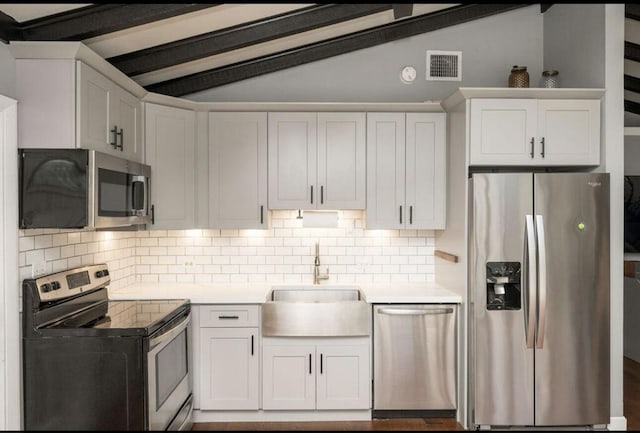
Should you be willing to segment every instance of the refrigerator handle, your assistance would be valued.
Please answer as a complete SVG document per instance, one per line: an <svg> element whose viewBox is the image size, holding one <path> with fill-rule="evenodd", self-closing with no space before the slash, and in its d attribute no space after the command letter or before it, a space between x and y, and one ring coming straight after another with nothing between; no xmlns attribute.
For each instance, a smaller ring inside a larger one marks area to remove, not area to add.
<svg viewBox="0 0 640 433"><path fill-rule="evenodd" d="M547 284L546 265L546 248L544 230L543 215L536 215L536 225L539 260L539 298L538 321L538 325L536 343L536 348L543 348L546 313Z"/></svg>
<svg viewBox="0 0 640 433"><path fill-rule="evenodd" d="M526 215L525 220L525 226L526 236L524 257L525 255L526 278L525 282L526 292L525 323L526 347L533 350L534 344L535 329L536 281L537 270L536 261L536 249L533 215Z"/></svg>

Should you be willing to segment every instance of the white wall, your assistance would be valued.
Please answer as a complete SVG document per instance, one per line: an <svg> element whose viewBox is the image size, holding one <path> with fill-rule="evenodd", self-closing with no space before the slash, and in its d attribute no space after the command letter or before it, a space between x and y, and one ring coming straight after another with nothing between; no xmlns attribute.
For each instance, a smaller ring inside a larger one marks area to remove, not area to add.
<svg viewBox="0 0 640 433"><path fill-rule="evenodd" d="M555 4L544 13L544 69L558 69L561 87L576 88L604 87L605 73L605 41L603 37L605 31L604 4Z"/></svg>
<svg viewBox="0 0 640 433"><path fill-rule="evenodd" d="M533 87L542 70L542 33L543 17L538 4L520 9L345 54L186 96L194 101L252 101L343 102L422 102L428 100L441 100L461 87L506 87L512 65L528 65ZM426 50L462 51L462 81L426 81ZM404 65L414 65L419 77L410 85L401 83L399 74Z"/></svg>
<svg viewBox="0 0 640 433"><path fill-rule="evenodd" d="M0 42L0 95L4 95L15 99L15 74L16 76L15 67L15 61L6 44Z"/></svg>

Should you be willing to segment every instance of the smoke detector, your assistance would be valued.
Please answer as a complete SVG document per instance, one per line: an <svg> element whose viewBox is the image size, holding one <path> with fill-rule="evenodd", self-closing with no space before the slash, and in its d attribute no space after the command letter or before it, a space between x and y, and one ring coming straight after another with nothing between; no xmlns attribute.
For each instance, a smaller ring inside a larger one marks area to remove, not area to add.
<svg viewBox="0 0 640 433"><path fill-rule="evenodd" d="M453 81L461 81L461 52L457 51L446 51L426 50L426 80Z"/></svg>

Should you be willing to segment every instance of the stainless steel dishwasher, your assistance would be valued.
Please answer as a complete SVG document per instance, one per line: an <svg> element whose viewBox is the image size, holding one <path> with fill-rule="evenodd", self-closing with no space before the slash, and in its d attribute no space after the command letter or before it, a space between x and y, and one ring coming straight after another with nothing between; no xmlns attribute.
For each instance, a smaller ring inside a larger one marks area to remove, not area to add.
<svg viewBox="0 0 640 433"><path fill-rule="evenodd" d="M374 354L373 417L381 417L419 415L454 416L456 407L456 318L457 304L373 304L374 338Z"/></svg>

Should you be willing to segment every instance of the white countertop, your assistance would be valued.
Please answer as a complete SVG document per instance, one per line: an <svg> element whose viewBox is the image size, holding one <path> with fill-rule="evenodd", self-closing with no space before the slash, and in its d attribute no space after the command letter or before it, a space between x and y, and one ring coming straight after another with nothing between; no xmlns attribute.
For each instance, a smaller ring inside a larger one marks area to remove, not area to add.
<svg viewBox="0 0 640 433"><path fill-rule="evenodd" d="M227 284L139 282L116 290L109 289L109 296L111 300L188 299L194 304L260 304L266 302L268 294L272 287L295 286L302 286L311 288L352 287L359 287L364 295L364 300L369 303L461 303L461 296L452 291L433 283L390 283L368 284L342 284L338 285L322 284L315 286L304 284L300 285L268 283L231 283Z"/></svg>

